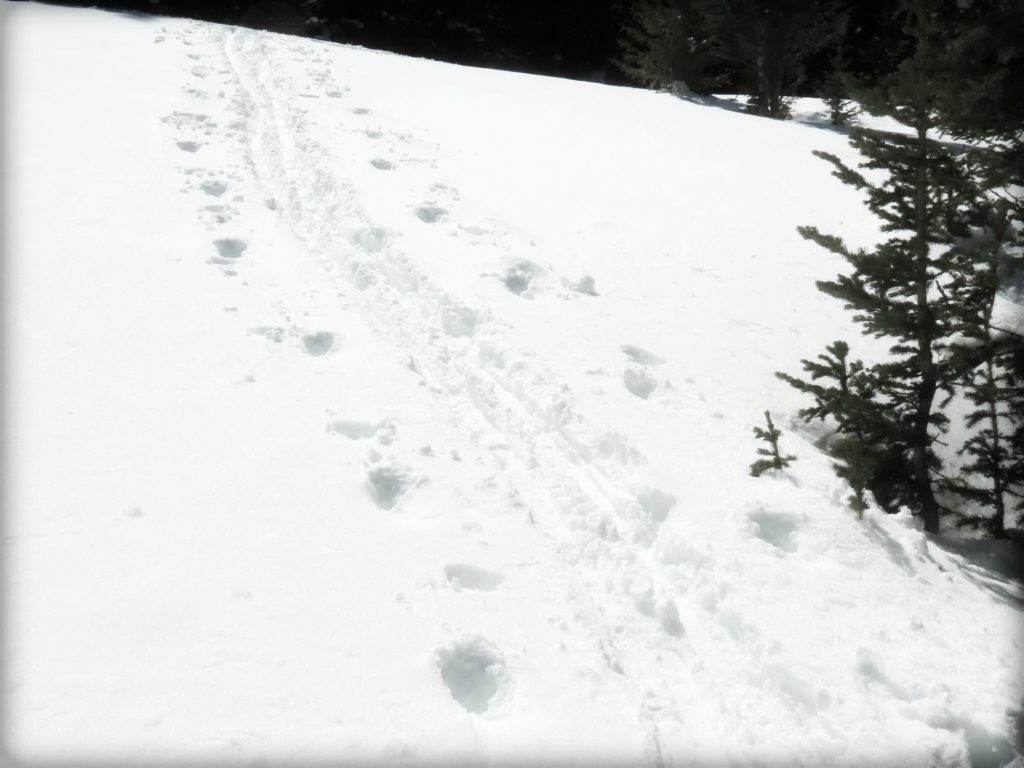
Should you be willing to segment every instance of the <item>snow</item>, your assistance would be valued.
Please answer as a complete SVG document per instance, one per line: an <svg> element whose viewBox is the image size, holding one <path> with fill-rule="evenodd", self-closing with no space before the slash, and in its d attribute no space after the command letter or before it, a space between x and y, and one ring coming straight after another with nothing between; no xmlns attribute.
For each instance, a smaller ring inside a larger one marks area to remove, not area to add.
<svg viewBox="0 0 1024 768"><path fill-rule="evenodd" d="M1006 333L1013 333L1024 338L1024 267L1018 266L1015 271L1011 272L1001 279L1000 289L993 304L992 318L990 322L992 327Z"/></svg>
<svg viewBox="0 0 1024 768"><path fill-rule="evenodd" d="M21 759L268 761L326 760L680 764L1006 765L1020 704L1021 584L975 550L921 533L910 518L868 510L862 523L842 504L849 492L794 417L803 400L773 374L845 337L862 357L882 348L858 337L841 308L813 287L843 265L795 233L800 223L843 234L854 247L878 240L877 224L811 149L855 160L842 135L795 123L778 123L646 91L468 68L303 39L189 21L10 3L4 4L8 352L5 559L9 593L4 697L8 752ZM798 460L784 476L748 477L766 406Z"/></svg>

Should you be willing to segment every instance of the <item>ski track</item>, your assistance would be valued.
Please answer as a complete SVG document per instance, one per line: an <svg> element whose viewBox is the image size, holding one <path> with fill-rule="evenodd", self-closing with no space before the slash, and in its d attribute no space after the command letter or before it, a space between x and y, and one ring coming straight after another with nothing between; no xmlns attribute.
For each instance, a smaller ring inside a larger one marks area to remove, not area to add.
<svg viewBox="0 0 1024 768"><path fill-rule="evenodd" d="M237 91L229 101L239 120L229 126L240 139L251 170L291 232L374 327L401 351L455 424L499 433L511 446L511 460L491 454L534 517L565 563L570 596L597 642L609 668L631 686L644 733L646 758L650 765L681 764L733 742L729 758L745 762L786 747L782 731L776 744L757 743L756 731L741 726L726 734L719 726L723 709L757 718L761 713L791 711L779 699L809 687L775 658L776 641L732 612L711 609L710 615L683 603L695 580L675 576L660 563L654 548L660 524L642 502L658 491L642 483L647 459L621 434L594 427L577 412L571 390L535 357L515 344L513 329L489 312L471 308L433 283L404 252L386 229L376 226L359 207L356 190L329 172L330 156L309 134L296 98L312 87L328 87L331 76L316 73L314 85L291 83L274 60L297 52L272 33L195 26L189 32L207 35L201 43L224 52L223 87ZM716 563L701 560L698 584L714 593L725 591L731 579ZM832 759L849 744L812 705L808 713L819 730L831 737ZM796 760L821 761L822 755L807 748ZM787 725L799 729L811 724L802 718Z"/></svg>
<svg viewBox="0 0 1024 768"><path fill-rule="evenodd" d="M225 51L241 86L251 159L256 174L276 200L291 230L333 275L342 275L362 299L363 307L409 355L431 388L464 423L467 407L507 438L530 474L539 478L572 535L572 562L584 561L595 573L594 583L618 579L621 599L638 583L653 588L659 612L667 610L666 586L645 562L653 536L627 472L645 460L621 435L595 431L574 410L571 392L528 355L513 349L508 328L493 316L465 305L432 284L357 207L353 191L324 171L319 147L305 135L301 117L291 108L292 96L284 78L274 73L272 43L261 33L238 30L225 37ZM649 677L639 685L640 718L648 733L648 751L653 764L662 765L659 724L649 700L672 713L676 708L667 685ZM627 645L604 626L602 635L612 663L632 680ZM673 651L664 641L656 643Z"/></svg>

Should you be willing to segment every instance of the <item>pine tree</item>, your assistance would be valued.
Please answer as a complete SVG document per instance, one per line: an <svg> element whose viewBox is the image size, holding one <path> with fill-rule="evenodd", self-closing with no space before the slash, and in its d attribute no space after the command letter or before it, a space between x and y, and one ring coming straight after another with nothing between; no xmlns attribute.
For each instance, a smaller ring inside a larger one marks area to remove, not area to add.
<svg viewBox="0 0 1024 768"><path fill-rule="evenodd" d="M964 9L957 25L957 34L948 52L947 64L937 88L938 120L943 130L975 147L986 149L979 156L986 166L988 188L1009 205L1011 218L1019 222L1024 221L1024 0L973 0ZM1018 238L1024 237L1018 230Z"/></svg>
<svg viewBox="0 0 1024 768"><path fill-rule="evenodd" d="M697 0L697 6L717 54L737 67L750 94L749 109L757 115L784 119L788 114L788 106L784 94L794 88L802 78L801 64L809 54L826 46L830 40L830 31L840 7L832 0Z"/></svg>
<svg viewBox="0 0 1024 768"><path fill-rule="evenodd" d="M834 70L826 76L819 89L819 94L824 102L827 109L831 125L838 127L848 125L851 119L859 113L860 109L856 102L850 98L851 88L849 74L841 70Z"/></svg>
<svg viewBox="0 0 1024 768"><path fill-rule="evenodd" d="M861 360L848 362L849 345L842 341L837 341L826 347L827 354L819 354L817 360L801 360L803 368L811 376L810 382L779 371L775 375L815 399L814 405L800 410L798 414L804 421L833 419L836 424L837 439L830 442L829 451L836 461L834 467L838 476L848 481L854 493L849 500L851 508L861 517L868 505L866 493L874 477L880 459L873 449L877 441L882 418L873 394L877 384ZM831 386L815 383L821 380L830 381Z"/></svg>
<svg viewBox="0 0 1024 768"><path fill-rule="evenodd" d="M764 411L767 429L754 426L753 430L756 437L768 443L769 448L759 447L757 453L764 458L756 460L750 467L750 474L755 477L759 477L767 470L779 471L788 467L790 463L797 458L793 455L781 455L779 451L778 440L782 432L775 427L768 410Z"/></svg>
<svg viewBox="0 0 1024 768"><path fill-rule="evenodd" d="M988 209L989 225L978 229L981 234L965 241L958 249L964 260L963 269L953 287L960 300L955 327L958 337L951 347L950 362L961 377L961 392L972 407L966 415L966 425L972 433L957 453L970 459L961 469L961 477L946 480L949 489L991 513L960 513L960 525L985 526L993 537L1002 538L1006 535L1007 514L1015 510L1024 511L1024 373L1017 369L1017 359L1021 354L1022 343L1019 336L992 328L991 317L996 292L1000 282L999 266L1013 231L1009 219L995 220L1009 207L997 203Z"/></svg>
<svg viewBox="0 0 1024 768"><path fill-rule="evenodd" d="M620 43L623 55L616 63L630 77L647 86L657 88L670 88L698 93L707 93L708 44L702 31L701 19L691 0L640 0L633 6L633 22L623 27Z"/></svg>
<svg viewBox="0 0 1024 768"><path fill-rule="evenodd" d="M738 87L750 94L748 109L758 115L780 118L788 115L788 105L784 95L802 80L801 62L810 54L827 46L833 37L840 6L836 0L636 0L633 9L634 22L625 27L620 44L624 53L618 63L626 74L644 84L658 88L675 87L706 94L715 81L709 73L723 65L739 75Z"/></svg>
<svg viewBox="0 0 1024 768"><path fill-rule="evenodd" d="M819 88L819 93L829 111L830 122L834 126L844 126L858 113L859 107L851 98L853 87L853 80L850 70L851 63L847 53L845 40L848 28L850 15L848 11L836 13L831 34L833 41L829 59L829 72Z"/></svg>
<svg viewBox="0 0 1024 768"><path fill-rule="evenodd" d="M850 142L867 160L859 167L887 172L888 178L876 183L828 153L814 153L833 164L835 177L867 193L867 206L882 222L881 229L891 236L873 249L851 252L839 237L823 234L813 227L799 227L801 235L846 258L854 271L817 284L820 290L842 301L866 335L891 339L890 360L870 367L876 387L874 397L884 415L877 425L881 446L905 456L911 473L910 506L923 518L925 531L938 532L941 508L934 489L940 464L932 446L948 430L948 418L941 412L939 396L954 389L953 373L942 361L952 327L956 301L949 291L961 265L949 247L968 233L977 200L977 188L949 150L931 137L936 119L934 86L943 48L942 31L934 12L935 0L902 0L901 9L917 48L886 83L863 95L873 113L891 115L914 131L912 136L859 128L851 129Z"/></svg>
<svg viewBox="0 0 1024 768"><path fill-rule="evenodd" d="M975 178L985 193L984 216L957 248L963 263L956 290L962 301L958 322L959 343L953 350L952 361L963 377L963 394L972 406L965 420L971 434L958 453L969 458L958 478L949 481L949 488L971 500L983 510L961 515L961 523L985 526L996 537L1020 536L1020 518L1014 521L1014 512L1024 512L1024 337L993 322L992 311L998 292L1016 279L1024 284L1024 47L1024 0L980 0L962 7L942 78L937 84L938 124L944 131L964 141Z"/></svg>

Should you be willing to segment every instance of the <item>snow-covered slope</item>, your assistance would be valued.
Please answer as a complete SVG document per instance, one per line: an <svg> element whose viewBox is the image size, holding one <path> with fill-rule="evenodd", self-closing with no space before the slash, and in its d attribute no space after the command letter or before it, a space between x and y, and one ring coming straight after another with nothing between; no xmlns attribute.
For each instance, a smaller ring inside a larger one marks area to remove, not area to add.
<svg viewBox="0 0 1024 768"><path fill-rule="evenodd" d="M650 92L459 67L301 39L185 21L11 4L4 6L7 264L5 744L19 758L532 762L590 764L1002 765L1012 760L1010 721L1020 706L1020 586L917 531L909 519L869 512L861 523L842 505L847 492L809 437L787 429L782 446L799 457L786 477L751 479L752 427L768 407L784 427L803 402L773 375L843 336L871 355L840 308L813 287L842 266L794 232L807 222L867 245L879 235L855 194L830 177L814 147L850 157L843 136L804 125L775 123Z"/></svg>

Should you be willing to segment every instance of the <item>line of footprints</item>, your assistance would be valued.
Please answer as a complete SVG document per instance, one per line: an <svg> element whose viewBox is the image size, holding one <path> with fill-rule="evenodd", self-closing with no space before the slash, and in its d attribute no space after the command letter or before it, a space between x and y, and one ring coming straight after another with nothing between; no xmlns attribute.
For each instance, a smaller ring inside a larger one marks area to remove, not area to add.
<svg viewBox="0 0 1024 768"><path fill-rule="evenodd" d="M436 170L437 161L411 155L408 151L428 155L439 152L440 146L425 143L411 134L383 128L372 123L373 111L363 105L345 109L346 118L337 125L338 129L362 139L367 153L367 161L374 169L384 172L400 171L404 167L426 166ZM598 296L594 278L587 274L574 281L558 274L552 269L525 258L505 258L501 271L483 273L481 277L498 280L509 292L526 300L532 300L546 294L563 299ZM488 221L485 226L460 223L452 212L460 203L459 191L444 183L436 182L428 185L420 202L409 206L410 214L425 225L445 227L449 235L469 238L474 246L485 240L489 246L506 249L516 238L496 222ZM310 80L301 96L312 99L319 98L320 91L332 99L347 99L352 91L347 87L330 89L335 78L328 63L322 59L313 59L321 66L307 68L306 73ZM309 58L314 55L313 50L299 46L290 49L291 53ZM527 247L537 247L531 241Z"/></svg>
<svg viewBox="0 0 1024 768"><path fill-rule="evenodd" d="M470 713L485 714L508 686L508 664L499 648L479 634L459 636L434 652L441 679L455 701ZM244 173L240 165L217 171L195 164L181 168L186 183L181 192L203 196L198 211L200 221L212 232L230 223L240 212L237 205L246 202L242 194L231 194L233 183L243 181ZM527 259L510 259L502 271L481 276L496 279L513 295L530 300L544 293L554 293L564 298L598 296L594 279L587 274L574 282L554 274L552 270ZM367 487L376 505L384 511L394 510L400 501L427 478L375 447L369 449L365 463ZM224 126L200 110L172 112L161 121L174 129L174 142L181 153L199 158L209 138L244 140L242 123L236 120ZM621 349L631 363L621 378L626 389L638 398L648 399L662 383L653 370L666 360L638 347L624 344ZM308 332L296 327L260 326L248 330L274 344L295 339L303 352L316 357L330 353L336 345L335 335L326 331ZM504 575L473 564L454 562L443 566L445 581L454 589L492 592L504 583ZM398 434L394 424L387 419L375 424L356 420L333 419L327 423L327 431L351 440L373 440L381 447L391 446ZM249 244L238 236L215 237L208 260L226 277L237 277ZM225 89L216 87L216 75L229 75L228 70L216 70L197 62L186 67L192 81L182 90L199 104L211 98L226 99ZM458 202L458 192L439 182L430 186L428 202L411 208L414 216L427 226L449 221L449 210L437 202L441 199ZM412 136L370 128L354 128L371 140L390 139L409 144L415 141ZM189 33L199 27L175 34L163 29L153 40L158 43L176 37L184 46L194 46ZM315 88L325 88L332 80L326 66L318 70L307 70ZM379 171L392 171L400 167L400 162L377 155L368 161ZM456 225L457 229L474 238L494 233L488 228ZM341 100L350 90L346 88L325 90L327 97ZM357 107L347 111L358 118L372 113L365 107ZM290 50L302 57L312 56L313 50L300 47ZM419 450L424 457L435 455L428 445ZM194 63L202 59L197 52L185 55ZM403 158L404 163L429 163L433 161ZM462 461L457 451L450 452L451 461ZM264 202L272 211L277 206L273 199ZM318 98L317 94L302 93L307 98Z"/></svg>
<svg viewBox="0 0 1024 768"><path fill-rule="evenodd" d="M508 688L508 666L499 648L478 633L458 637L436 651L435 658L442 681L456 701L470 713L481 714L488 711L499 692ZM391 511L414 489L425 481L425 475L402 463L393 456L384 457L379 449L386 449L394 445L398 438L397 428L391 420L384 419L376 423L347 419L331 419L325 427L328 432L353 441L369 440L375 444L368 450L365 464L367 488L377 506L382 510ZM446 583L456 590L491 591L498 589L506 580L502 573L469 563L451 562L442 566ZM436 457L432 448L428 444L417 451L423 457ZM462 461L458 452L453 450L449 454L450 461Z"/></svg>

